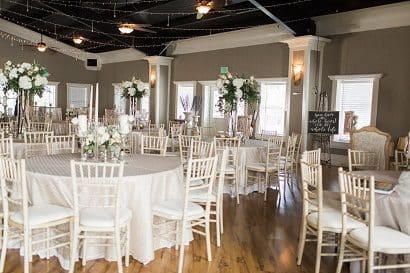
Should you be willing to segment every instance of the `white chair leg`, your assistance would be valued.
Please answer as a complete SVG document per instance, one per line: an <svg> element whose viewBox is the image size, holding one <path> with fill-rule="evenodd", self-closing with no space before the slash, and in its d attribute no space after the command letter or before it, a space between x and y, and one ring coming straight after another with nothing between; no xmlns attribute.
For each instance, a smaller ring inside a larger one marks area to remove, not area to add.
<svg viewBox="0 0 410 273"><path fill-rule="evenodd" d="M234 177L235 184L236 196L238 206L240 204L239 193L239 182L237 178L238 177L236 173L235 175L235 179Z"/></svg>
<svg viewBox="0 0 410 273"><path fill-rule="evenodd" d="M323 234L322 230L319 229L317 232L318 233L317 237L317 241L316 258L315 269L315 273L319 273L320 272L321 254Z"/></svg>
<svg viewBox="0 0 410 273"><path fill-rule="evenodd" d="M248 170L249 169L245 168L245 181L244 192L246 196L248 193L247 189L248 187Z"/></svg>
<svg viewBox="0 0 410 273"><path fill-rule="evenodd" d="M30 233L31 233L25 226L24 235L24 267L23 272L25 273L29 273L29 268L30 244Z"/></svg>
<svg viewBox="0 0 410 273"><path fill-rule="evenodd" d="M220 204L219 209L220 207L220 211L218 212L220 216L220 230L222 235L224 232L223 214L223 193L220 198Z"/></svg>
<svg viewBox="0 0 410 273"><path fill-rule="evenodd" d="M2 273L4 270L6 256L8 241L8 233L9 229L8 224L8 220L6 219L4 219L3 236L2 242L2 246L0 260L0 273Z"/></svg>
<svg viewBox="0 0 410 273"><path fill-rule="evenodd" d="M370 251L368 253L368 270L367 272L369 273L373 273L374 261L374 252Z"/></svg>
<svg viewBox="0 0 410 273"><path fill-rule="evenodd" d="M208 214L205 225L206 240L207 254L208 262L210 262L212 261L211 246L210 231L210 227L209 216Z"/></svg>
<svg viewBox="0 0 410 273"><path fill-rule="evenodd" d="M123 272L122 263L121 243L121 237L119 228L118 226L115 230L115 236L114 234L115 239L115 243L116 255L117 261L118 273L122 273Z"/></svg>
<svg viewBox="0 0 410 273"><path fill-rule="evenodd" d="M82 266L85 266L86 264L86 254L87 242L86 238L83 238L82 241L83 242L82 247ZM84 237L88 236L87 235L86 231L85 233L84 231Z"/></svg>
<svg viewBox="0 0 410 273"><path fill-rule="evenodd" d="M265 188L264 193L264 201L267 201L267 197L268 185L269 173L267 170L265 173L265 177L264 190Z"/></svg>
<svg viewBox="0 0 410 273"><path fill-rule="evenodd" d="M306 234L307 230L306 225L306 221L304 216L302 216L302 223L301 223L299 239L297 257L297 265L301 265L302 260L303 256L304 248L306 240Z"/></svg>
<svg viewBox="0 0 410 273"><path fill-rule="evenodd" d="M341 234L341 240L339 248L339 254L338 261L336 269L336 273L340 273L342 269L344 256L345 246L346 242L345 235Z"/></svg>
<svg viewBox="0 0 410 273"><path fill-rule="evenodd" d="M181 242L178 264L178 273L182 273L183 272L184 254L184 239L185 227L185 223L183 222L181 223L181 227L180 234Z"/></svg>
<svg viewBox="0 0 410 273"><path fill-rule="evenodd" d="M176 226L176 234L175 245L175 249L178 250L180 246L183 247L183 244L181 244L181 238L180 233L181 235L180 228L180 224L182 224L178 221L175 222Z"/></svg>
<svg viewBox="0 0 410 273"><path fill-rule="evenodd" d="M129 266L130 254L130 222L128 222L126 228L126 237L125 254L125 266L127 267Z"/></svg>
<svg viewBox="0 0 410 273"><path fill-rule="evenodd" d="M46 240L47 238L46 245L47 250L46 253L46 259L48 260L50 257L50 240L49 242L50 238L50 228L46 228Z"/></svg>
<svg viewBox="0 0 410 273"><path fill-rule="evenodd" d="M216 221L215 219L216 227L217 244L217 247L220 247L221 243L220 236L221 238L220 225L220 210L218 202L217 202L215 210Z"/></svg>
<svg viewBox="0 0 410 273"><path fill-rule="evenodd" d="M76 259L77 261L78 251L78 232L75 223L71 223L71 234L70 253L71 251L70 256L69 273L74 273L75 265Z"/></svg>

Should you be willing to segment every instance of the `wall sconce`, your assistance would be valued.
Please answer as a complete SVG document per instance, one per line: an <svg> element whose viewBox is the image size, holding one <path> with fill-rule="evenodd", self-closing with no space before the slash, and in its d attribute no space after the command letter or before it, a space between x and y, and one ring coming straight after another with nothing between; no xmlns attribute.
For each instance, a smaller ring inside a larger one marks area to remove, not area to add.
<svg viewBox="0 0 410 273"><path fill-rule="evenodd" d="M154 69L152 69L150 73L150 86L151 88L155 88L156 80L156 74Z"/></svg>
<svg viewBox="0 0 410 273"><path fill-rule="evenodd" d="M303 64L295 64L293 65L292 66L293 73L293 77L294 85L296 86L300 85L303 75Z"/></svg>

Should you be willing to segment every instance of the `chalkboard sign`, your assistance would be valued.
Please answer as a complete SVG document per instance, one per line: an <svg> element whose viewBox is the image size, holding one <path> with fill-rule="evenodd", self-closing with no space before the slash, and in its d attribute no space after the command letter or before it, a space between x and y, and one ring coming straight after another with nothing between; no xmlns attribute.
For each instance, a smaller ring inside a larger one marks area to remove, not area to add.
<svg viewBox="0 0 410 273"><path fill-rule="evenodd" d="M309 111L308 120L308 133L315 134L338 134L339 124L339 112L337 111Z"/></svg>

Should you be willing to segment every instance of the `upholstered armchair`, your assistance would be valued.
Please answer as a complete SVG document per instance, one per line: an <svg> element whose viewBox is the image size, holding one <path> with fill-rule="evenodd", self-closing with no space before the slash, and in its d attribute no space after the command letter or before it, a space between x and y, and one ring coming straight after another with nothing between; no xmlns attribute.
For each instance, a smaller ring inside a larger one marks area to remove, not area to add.
<svg viewBox="0 0 410 273"><path fill-rule="evenodd" d="M391 135L387 133L381 131L374 127L368 126L355 131L351 133L351 149L365 151L376 152L380 154L379 167L380 170L384 170L389 169L389 150L391 139Z"/></svg>

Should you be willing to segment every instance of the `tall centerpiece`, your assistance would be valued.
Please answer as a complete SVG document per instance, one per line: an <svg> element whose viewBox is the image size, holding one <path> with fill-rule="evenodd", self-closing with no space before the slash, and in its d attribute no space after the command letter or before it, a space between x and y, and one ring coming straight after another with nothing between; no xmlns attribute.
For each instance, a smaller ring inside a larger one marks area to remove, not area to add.
<svg viewBox="0 0 410 273"><path fill-rule="evenodd" d="M259 86L253 76L248 77L250 78L241 77L234 75L230 73L220 74L217 83L217 87L219 90L219 98L217 104L220 112L230 115L229 116L228 135L232 137L236 135L237 127L237 110L238 102L243 101L248 104L256 103L260 100Z"/></svg>
<svg viewBox="0 0 410 273"><path fill-rule="evenodd" d="M41 97L43 93L45 85L48 84L48 78L49 74L47 69L36 63L31 64L25 62L20 64L16 64L8 60L4 65L4 69L0 69L0 87L6 91L11 90L17 94L17 120L18 124L16 133L21 134L25 125L26 127L30 119L29 110L34 101L34 96L37 95Z"/></svg>
<svg viewBox="0 0 410 273"><path fill-rule="evenodd" d="M129 115L135 117L137 112L137 105L140 99L144 96L149 96L149 89L145 88L145 84L139 79L134 78L136 77L132 77L131 81L123 81L120 86L121 92L123 97L129 100L130 107L129 108Z"/></svg>

